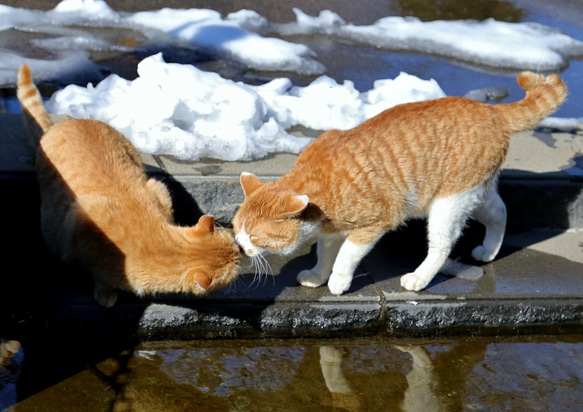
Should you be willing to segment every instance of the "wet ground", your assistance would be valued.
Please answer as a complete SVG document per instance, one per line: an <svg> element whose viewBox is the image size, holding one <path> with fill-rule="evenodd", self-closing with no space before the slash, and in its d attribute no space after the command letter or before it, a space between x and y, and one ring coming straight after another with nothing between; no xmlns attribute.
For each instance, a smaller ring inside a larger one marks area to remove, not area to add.
<svg viewBox="0 0 583 412"><path fill-rule="evenodd" d="M458 411L580 411L583 407L583 337L565 335L560 337L544 336L517 339L483 338L425 341L345 340L284 340L157 342L144 343L120 353L116 356L79 370L52 386L19 402L11 411L51 411L55 410L96 411L114 410L127 411L315 411L403 411L407 412ZM18 352L1 376L4 384L19 381L20 394L41 380L42 372L35 376L22 373L23 354ZM0 393L0 407L10 406L10 398Z"/></svg>
<svg viewBox="0 0 583 412"><path fill-rule="evenodd" d="M378 410L429 411L518 411L583 410L583 335L558 328L554 337L541 330L531 336L388 341L380 338L308 340L214 340L179 342L141 342L122 322L93 324L89 330L73 322L53 326L41 310L54 310L61 295L45 275L64 270L42 254L37 224L37 198L18 206L31 217L31 222L19 223L20 237L11 239L10 258L20 261L19 272L6 272L2 281L2 310L9 305L19 317L8 319L0 312L0 320L11 328L1 330L0 373L0 410L21 411L96 411L113 410L162 411L272 411L374 411ZM494 17L504 21L536 21L558 27L577 39L583 39L583 4L566 0L554 2L532 1L381 1L345 2L301 0L292 3L310 15L329 8L355 24L369 24L388 14L413 15L426 20ZM433 57L384 52L320 38L305 37L290 39L306 43L315 50L333 78L353 80L361 91L371 87L374 79L394 77L401 71L437 80L447 94L460 95L479 87L494 86L515 90L513 73L495 72ZM242 0L228 1L109 1L115 10L132 11L163 7L208 7L225 13L245 8L255 9L271 21L283 23L294 19L292 11L282 2ZM182 63L194 56L202 66L239 79L257 82L282 73L253 73L225 62L176 50L168 53ZM131 78L138 56L104 54L93 56L112 70ZM562 74L571 86L571 96L581 95L581 61L574 61ZM15 1L3 1L3 4L47 10L59 1ZM583 105L573 97L557 115L581 117ZM27 288L26 301L12 291ZM44 291L51 287L57 292L48 298ZM38 250L37 256L17 249ZM312 79L296 78L298 84Z"/></svg>

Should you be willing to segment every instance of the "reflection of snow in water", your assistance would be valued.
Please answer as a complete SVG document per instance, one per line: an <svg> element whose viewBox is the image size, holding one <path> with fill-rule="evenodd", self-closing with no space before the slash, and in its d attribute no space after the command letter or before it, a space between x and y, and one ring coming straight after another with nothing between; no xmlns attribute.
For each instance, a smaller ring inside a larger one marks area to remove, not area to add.
<svg viewBox="0 0 583 412"><path fill-rule="evenodd" d="M583 55L583 43L549 27L538 24L485 21L446 21L424 22L412 18L386 17L367 27L348 24L333 12L325 11L313 18L296 9L297 21L275 25L253 11L244 10L222 17L217 11L200 9L177 10L167 9L134 13L115 12L102 0L64 0L55 9L45 12L0 6L0 29L6 31L14 27L38 35L31 44L57 56L52 60L26 59L5 40L0 50L0 82L13 85L18 67L24 59L29 63L37 81L75 71L97 71L97 66L89 60L90 52L103 50L129 52L136 50L128 45L114 45L82 28L120 28L133 30L152 42L206 50L258 70L289 71L305 74L321 74L326 70L307 46L267 36L272 33L280 35L295 34L326 35L346 41L388 49L427 53L462 60L466 63L520 69L557 69L565 66L570 58ZM48 105L50 111L80 117L100 119L120 129L142 153L172 155L185 160L195 160L206 157L228 160L251 160L276 152L298 153L311 140L289 134L290 127L301 126L312 130L341 129L352 127L388 107L404 102L441 97L444 93L435 81L422 79L404 73L394 79L377 80L371 90L360 93L349 79L341 84L326 76L321 76L305 87L294 87L288 78L277 78L262 86L251 86L224 79L215 74L203 72L191 66L167 63L159 55L146 58L139 66L139 77L131 82L113 74L97 85L86 87L70 86L55 94Z"/></svg>

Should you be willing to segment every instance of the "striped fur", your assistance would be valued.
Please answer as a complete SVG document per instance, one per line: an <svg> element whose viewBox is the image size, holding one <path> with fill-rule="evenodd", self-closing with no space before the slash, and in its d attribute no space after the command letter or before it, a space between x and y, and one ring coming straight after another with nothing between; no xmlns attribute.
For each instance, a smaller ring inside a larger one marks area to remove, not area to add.
<svg viewBox="0 0 583 412"><path fill-rule="evenodd" d="M44 107L39 91L33 84L32 75L28 66L25 63L19 70L17 81L17 97L21 104L25 122L30 132L31 141L30 142L32 147L37 150L41 136L52 126L52 122Z"/></svg>
<svg viewBox="0 0 583 412"><path fill-rule="evenodd" d="M318 263L315 268L298 274L298 281L305 286L319 286L327 281L332 294L341 294L348 289L357 264L381 236L411 218L428 217L429 256L416 271L402 277L402 286L413 291L423 289L443 265L468 218L473 217L485 224L487 233L483 244L475 249L473 255L478 260L491 261L497 253L503 238L506 216L505 207L496 190L496 178L507 154L511 133L531 128L558 108L567 96L566 86L557 75L544 76L524 71L517 80L527 93L523 100L508 104L490 105L459 97L451 97L396 106L350 130L345 131L331 130L321 135L301 153L291 171L277 181L264 184L254 176L246 173L241 176L245 199L233 221L237 242L248 255L253 256L269 252L289 254L302 242L318 237Z"/></svg>

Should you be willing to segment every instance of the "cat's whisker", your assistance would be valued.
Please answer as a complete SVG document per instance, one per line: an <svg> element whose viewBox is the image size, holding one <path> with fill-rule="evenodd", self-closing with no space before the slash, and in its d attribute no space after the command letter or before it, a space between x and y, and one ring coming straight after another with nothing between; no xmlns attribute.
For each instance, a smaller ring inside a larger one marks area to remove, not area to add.
<svg viewBox="0 0 583 412"><path fill-rule="evenodd" d="M253 276L253 278L249 284L247 285L246 289L254 289L260 287L260 277L259 277L256 272Z"/></svg>
<svg viewBox="0 0 583 412"><path fill-rule="evenodd" d="M241 265L241 269L240 273L251 274L252 272L255 276L257 274L259 270L257 266L258 266L258 264L254 258L250 257L249 258L249 263L242 266Z"/></svg>
<svg viewBox="0 0 583 412"><path fill-rule="evenodd" d="M256 254L258 264L260 265L259 269L259 273L260 275L265 274L269 274L273 271L269 262L263 255L259 254L257 256Z"/></svg>
<svg viewBox="0 0 583 412"><path fill-rule="evenodd" d="M255 267L253 282L252 280L251 286L257 283L257 287L261 286L260 282L262 274L264 269L263 262L259 256L261 256L262 255L260 255L254 256L253 262L254 264L254 269Z"/></svg>
<svg viewBox="0 0 583 412"><path fill-rule="evenodd" d="M252 281L251 282L248 287L251 288L257 288L261 286L259 280L260 278L255 274Z"/></svg>
<svg viewBox="0 0 583 412"><path fill-rule="evenodd" d="M224 287L224 291L226 294L230 294L236 291L236 283L242 282L241 281L239 277L236 277L235 279Z"/></svg>
<svg viewBox="0 0 583 412"><path fill-rule="evenodd" d="M256 254L258 255L249 256L250 260L250 265L247 267L252 267L254 275L252 280L247 288L258 287L263 286L268 274L272 274L272 268L270 264L266 258L260 254Z"/></svg>
<svg viewBox="0 0 583 412"><path fill-rule="evenodd" d="M260 259L262 263L262 268L259 274L260 278L262 275L265 281L266 280L268 275L272 274L273 272L272 268L269 262L266 258L261 255L258 255L262 257Z"/></svg>

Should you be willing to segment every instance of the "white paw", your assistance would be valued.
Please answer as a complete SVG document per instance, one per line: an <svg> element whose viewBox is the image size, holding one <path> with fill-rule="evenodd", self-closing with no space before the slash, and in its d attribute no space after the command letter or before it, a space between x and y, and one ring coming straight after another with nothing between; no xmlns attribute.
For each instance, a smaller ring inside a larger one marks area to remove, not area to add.
<svg viewBox="0 0 583 412"><path fill-rule="evenodd" d="M117 291L113 290L108 290L95 288L94 293L94 297L100 305L107 308L112 307L115 303L117 299Z"/></svg>
<svg viewBox="0 0 583 412"><path fill-rule="evenodd" d="M410 291L419 291L425 288L429 283L432 279L427 279L417 275L416 273L409 273L402 276L400 282L402 287Z"/></svg>
<svg viewBox="0 0 583 412"><path fill-rule="evenodd" d="M299 284L303 286L310 287L314 287L312 288L318 287L325 283L325 280L322 280L319 275L311 270L303 270L297 275L296 279Z"/></svg>
<svg viewBox="0 0 583 412"><path fill-rule="evenodd" d="M352 278L339 275L335 275L333 272L328 282L328 287L331 293L335 295L341 295L349 289L351 285Z"/></svg>
<svg viewBox="0 0 583 412"><path fill-rule="evenodd" d="M471 254L474 259L479 261L486 262L490 262L494 259L495 255L495 254L490 252L482 245L480 245L473 250Z"/></svg>
<svg viewBox="0 0 583 412"><path fill-rule="evenodd" d="M321 363L327 363L336 364L342 360L342 352L338 348L331 346L320 346L319 352L320 354L320 359Z"/></svg>

